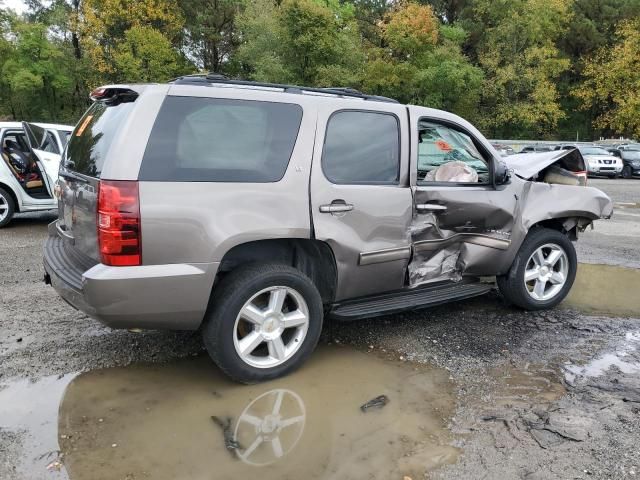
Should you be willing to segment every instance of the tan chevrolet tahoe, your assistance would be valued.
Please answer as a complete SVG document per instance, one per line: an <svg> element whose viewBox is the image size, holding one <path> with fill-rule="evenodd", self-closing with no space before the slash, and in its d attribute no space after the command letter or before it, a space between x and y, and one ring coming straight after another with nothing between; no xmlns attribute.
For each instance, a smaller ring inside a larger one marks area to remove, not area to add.
<svg viewBox="0 0 640 480"><path fill-rule="evenodd" d="M213 361L234 380L249 383L275 378L296 369L315 349L325 317L350 320L421 308L484 294L496 286L510 303L531 310L554 307L569 293L578 264L572 241L594 220L612 215L612 201L601 191L586 186L585 162L577 150L510 156L508 166L478 130L457 115L342 88L323 89L259 83L201 75L182 77L168 84L104 86L92 92L93 104L76 126L62 159L56 191L60 217L50 225L44 252L45 277L68 303L113 328L200 330Z"/></svg>

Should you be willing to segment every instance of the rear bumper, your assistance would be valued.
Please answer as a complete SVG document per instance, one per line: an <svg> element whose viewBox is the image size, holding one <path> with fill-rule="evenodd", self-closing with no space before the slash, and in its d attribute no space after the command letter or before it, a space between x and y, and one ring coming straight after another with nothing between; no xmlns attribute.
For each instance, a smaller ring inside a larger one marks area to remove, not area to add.
<svg viewBox="0 0 640 480"><path fill-rule="evenodd" d="M97 263L89 266L86 258L80 258L55 231L53 223L44 247L44 269L51 284L61 297L75 308L113 328L130 328L192 330L199 328L206 311L218 263L152 265L132 267L112 267Z"/></svg>

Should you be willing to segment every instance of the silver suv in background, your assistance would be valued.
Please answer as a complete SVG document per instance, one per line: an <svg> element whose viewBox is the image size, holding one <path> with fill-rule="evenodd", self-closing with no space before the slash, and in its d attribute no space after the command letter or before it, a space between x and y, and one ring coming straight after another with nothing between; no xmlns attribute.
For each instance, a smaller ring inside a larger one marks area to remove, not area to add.
<svg viewBox="0 0 640 480"><path fill-rule="evenodd" d="M237 381L250 383L278 377L301 365L317 344L325 316L351 320L430 306L484 294L495 286L479 278L496 275L498 288L510 302L531 310L554 307L566 296L574 280L577 263L572 240L594 220L612 215L611 199L595 188L554 184L558 170L570 177L586 168L578 150L510 156L508 166L478 130L458 116L443 111L408 105L346 89L322 89L226 80L218 77L188 76L168 84L105 86L93 92L94 103L75 128L61 165L59 184L59 218L51 224L44 250L45 277L67 302L113 328L160 328L193 330L201 328L207 351L223 371Z"/></svg>
<svg viewBox="0 0 640 480"><path fill-rule="evenodd" d="M604 148L596 145L576 144L564 144L556 147L555 150L565 150L578 149L585 160L588 175L598 175L607 176L610 178L615 178L621 175L623 171L623 161L611 152Z"/></svg>

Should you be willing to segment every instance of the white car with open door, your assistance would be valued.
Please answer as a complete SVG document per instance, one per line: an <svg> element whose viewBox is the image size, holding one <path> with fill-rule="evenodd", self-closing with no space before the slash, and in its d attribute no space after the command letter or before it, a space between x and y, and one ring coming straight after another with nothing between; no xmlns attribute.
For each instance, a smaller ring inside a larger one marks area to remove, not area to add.
<svg viewBox="0 0 640 480"><path fill-rule="evenodd" d="M8 225L15 213L56 209L58 204L53 191L57 178L61 155L73 130L72 126L52 124L17 122L0 122L0 228Z"/></svg>

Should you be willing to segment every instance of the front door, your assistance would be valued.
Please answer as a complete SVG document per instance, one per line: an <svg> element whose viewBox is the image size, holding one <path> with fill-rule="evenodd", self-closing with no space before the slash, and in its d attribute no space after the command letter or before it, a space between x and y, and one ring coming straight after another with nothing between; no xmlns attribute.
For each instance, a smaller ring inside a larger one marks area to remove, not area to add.
<svg viewBox="0 0 640 480"><path fill-rule="evenodd" d="M316 238L327 242L333 250L338 270L336 301L402 288L411 251L409 230L412 214L412 199L408 176L408 129L406 108L398 104L366 101L356 109L337 110L328 103L319 109L318 126L311 178L311 202L313 227Z"/></svg>
<svg viewBox="0 0 640 480"><path fill-rule="evenodd" d="M407 270L410 286L439 281L460 281L464 275L490 275L511 242L511 232L517 205L517 197L509 186L495 186L493 172L497 161L480 137L467 126L455 123L453 119L436 118L431 112L411 109L412 134L414 145L411 166L412 188L414 195L414 217L412 227L413 258Z"/></svg>

